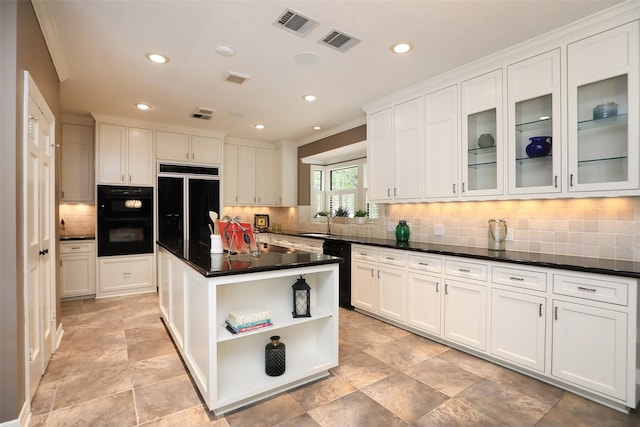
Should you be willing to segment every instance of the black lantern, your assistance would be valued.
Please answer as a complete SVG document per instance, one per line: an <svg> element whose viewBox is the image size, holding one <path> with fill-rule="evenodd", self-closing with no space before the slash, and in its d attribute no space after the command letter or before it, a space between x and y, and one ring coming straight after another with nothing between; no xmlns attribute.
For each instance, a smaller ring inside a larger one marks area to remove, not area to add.
<svg viewBox="0 0 640 427"><path fill-rule="evenodd" d="M311 317L310 310L310 287L305 281L302 275L296 282L296 283L292 285L293 293L293 310L292 314L294 318L303 317Z"/></svg>

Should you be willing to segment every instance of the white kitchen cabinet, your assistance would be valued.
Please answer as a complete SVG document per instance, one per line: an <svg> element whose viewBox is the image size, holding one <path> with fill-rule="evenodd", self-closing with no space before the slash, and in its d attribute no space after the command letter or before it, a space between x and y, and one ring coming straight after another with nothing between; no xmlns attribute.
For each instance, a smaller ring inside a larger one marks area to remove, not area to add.
<svg viewBox="0 0 640 427"><path fill-rule="evenodd" d="M106 123L98 123L97 140L97 153L96 157L97 169L97 184L151 185L154 183L154 169L153 130Z"/></svg>
<svg viewBox="0 0 640 427"><path fill-rule="evenodd" d="M275 154L273 148L256 147L243 145L225 144L224 181L230 181L223 184L225 192L225 204L245 206L259 205L264 206L275 206ZM236 162L232 163L235 157Z"/></svg>
<svg viewBox="0 0 640 427"><path fill-rule="evenodd" d="M238 173L237 169L238 161L238 146L233 144L224 144L223 163L223 178L222 182L223 188L223 201L224 205L238 205Z"/></svg>
<svg viewBox="0 0 640 427"><path fill-rule="evenodd" d="M459 192L458 172L460 163L459 156L459 122L458 99L458 86L454 85L429 94L424 97L425 128L424 171L424 199L456 198Z"/></svg>
<svg viewBox="0 0 640 427"><path fill-rule="evenodd" d="M588 305L556 300L553 306L553 349L552 376L623 401L627 400L628 381L632 381L633 376L629 376L627 365L628 349L627 313L595 307Z"/></svg>
<svg viewBox="0 0 640 427"><path fill-rule="evenodd" d="M461 134L462 154L462 197L503 195L503 161L504 153L502 92L502 68L474 78L461 82L461 106L462 116L461 120L462 130Z"/></svg>
<svg viewBox="0 0 640 427"><path fill-rule="evenodd" d="M444 336L453 341L480 350L486 350L487 318L486 286L445 278L444 317Z"/></svg>
<svg viewBox="0 0 640 427"><path fill-rule="evenodd" d="M154 255L129 255L125 256L116 256L102 257L98 258L98 273L97 271L98 283L96 297L105 297L148 292L152 292L156 290L156 286L154 278L155 260Z"/></svg>
<svg viewBox="0 0 640 427"><path fill-rule="evenodd" d="M284 143L275 149L275 206L297 206L297 173L298 167L297 147Z"/></svg>
<svg viewBox="0 0 640 427"><path fill-rule="evenodd" d="M407 276L407 298L408 302L407 319L407 323L411 326L429 333L440 336L442 332L441 328L442 286L442 277L418 273L410 271Z"/></svg>
<svg viewBox="0 0 640 427"><path fill-rule="evenodd" d="M94 130L92 126L63 123L61 126L61 172L60 199L62 203L71 202L92 202L94 199L94 145L93 140Z"/></svg>
<svg viewBox="0 0 640 427"><path fill-rule="evenodd" d="M84 240L73 240L60 242L60 298L92 296L96 293L95 284L95 242Z"/></svg>
<svg viewBox="0 0 640 427"><path fill-rule="evenodd" d="M407 313L407 295L406 272L406 256L403 252L397 251L378 251L378 258L377 276L378 280L378 313L385 317L402 323L406 323Z"/></svg>
<svg viewBox="0 0 640 427"><path fill-rule="evenodd" d="M355 307L362 309L371 313L376 313L378 309L377 268L376 260L377 256L376 252L370 248L352 245L352 297L351 304Z"/></svg>
<svg viewBox="0 0 640 427"><path fill-rule="evenodd" d="M212 164L219 165L222 161L222 140L219 138L208 137L174 132L160 131L156 131L155 135L156 137L156 159L203 164Z"/></svg>
<svg viewBox="0 0 640 427"><path fill-rule="evenodd" d="M507 111L507 130L509 194L533 194L538 193L547 194L558 193L562 190L561 175L563 137L561 126L561 88L560 49L556 49L508 66ZM527 151L531 137L546 136L551 138L551 147L548 155L531 148Z"/></svg>
<svg viewBox="0 0 640 427"><path fill-rule="evenodd" d="M543 372L545 371L546 343L546 325L547 313L546 298L539 296L497 289L492 289L491 312L491 353L509 361L528 368Z"/></svg>
<svg viewBox="0 0 640 427"><path fill-rule="evenodd" d="M368 135L367 158L368 166L369 198L374 201L387 200L419 200L423 195L423 152L424 130L423 103L422 98L416 98L370 115L367 128Z"/></svg>
<svg viewBox="0 0 640 427"><path fill-rule="evenodd" d="M635 21L569 44L567 50L568 110L569 192L627 190L640 188L639 97L639 22ZM608 111L603 115L596 115L596 107L614 102L617 112Z"/></svg>
<svg viewBox="0 0 640 427"><path fill-rule="evenodd" d="M392 190L394 185L393 164L394 160L393 139L393 125L392 108L387 108L383 110L367 115L367 147L368 195L370 200L379 202L392 200Z"/></svg>

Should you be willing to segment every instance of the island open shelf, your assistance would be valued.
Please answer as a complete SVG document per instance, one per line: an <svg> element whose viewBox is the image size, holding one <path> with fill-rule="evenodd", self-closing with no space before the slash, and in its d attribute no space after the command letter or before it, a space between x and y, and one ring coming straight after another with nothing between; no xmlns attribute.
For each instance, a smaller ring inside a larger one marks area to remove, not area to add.
<svg viewBox="0 0 640 427"><path fill-rule="evenodd" d="M338 364L338 260L324 255L289 265L278 264L273 270L252 271L249 267L245 271L216 275L204 274L178 253L158 246L158 277L161 313L168 330L205 402L210 410L220 414L329 375L329 370ZM234 335L225 328L225 321L229 312L257 307L271 311L271 326ZM265 348L272 335L278 335L286 346L286 369L284 375L272 377L265 374ZM302 274L311 288L310 317L293 318L292 286Z"/></svg>

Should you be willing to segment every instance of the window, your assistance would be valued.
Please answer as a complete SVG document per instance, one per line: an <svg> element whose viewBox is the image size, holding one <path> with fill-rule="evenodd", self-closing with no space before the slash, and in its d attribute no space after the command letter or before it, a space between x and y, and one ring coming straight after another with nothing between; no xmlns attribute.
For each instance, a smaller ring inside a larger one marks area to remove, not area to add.
<svg viewBox="0 0 640 427"><path fill-rule="evenodd" d="M366 189L365 173L366 167L365 159L358 160L325 166L314 165L311 169L312 216L321 211L330 211L335 215L336 210L340 208L347 210L349 217L353 218L356 210L366 210L369 218L378 218L378 206L368 201Z"/></svg>

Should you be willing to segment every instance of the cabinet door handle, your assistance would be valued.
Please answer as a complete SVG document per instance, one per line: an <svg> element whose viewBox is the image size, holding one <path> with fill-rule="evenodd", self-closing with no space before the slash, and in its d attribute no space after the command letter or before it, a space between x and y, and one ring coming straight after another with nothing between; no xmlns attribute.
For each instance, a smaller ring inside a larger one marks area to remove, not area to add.
<svg viewBox="0 0 640 427"><path fill-rule="evenodd" d="M573 187L573 174L570 174L570 187Z"/></svg>
<svg viewBox="0 0 640 427"><path fill-rule="evenodd" d="M377 278L380 279L380 272L378 269L377 274Z"/></svg>
<svg viewBox="0 0 640 427"><path fill-rule="evenodd" d="M129 182L132 182L132 175L129 175Z"/></svg>
<svg viewBox="0 0 640 427"><path fill-rule="evenodd" d="M436 282L435 287L436 285L436 293L439 293L439 282Z"/></svg>
<svg viewBox="0 0 640 427"><path fill-rule="evenodd" d="M519 277L511 276L509 279L513 281L517 281L521 282L524 281L524 278Z"/></svg>
<svg viewBox="0 0 640 427"><path fill-rule="evenodd" d="M390 192L390 188L388 188L387 194L388 192L388 197L392 196L391 195Z"/></svg>
<svg viewBox="0 0 640 427"><path fill-rule="evenodd" d="M196 154L192 153L192 160L195 160L195 155Z"/></svg>
<svg viewBox="0 0 640 427"><path fill-rule="evenodd" d="M540 303L539 306L539 317L542 317L542 303Z"/></svg>
<svg viewBox="0 0 640 427"><path fill-rule="evenodd" d="M394 196L397 196L397 188L394 187Z"/></svg>
<svg viewBox="0 0 640 427"><path fill-rule="evenodd" d="M189 153L187 153L189 152L185 153L185 159L188 160L189 160Z"/></svg>
<svg viewBox="0 0 640 427"><path fill-rule="evenodd" d="M65 195L64 197L64 191L62 191L61 194L62 199L64 199Z"/></svg>
<svg viewBox="0 0 640 427"><path fill-rule="evenodd" d="M594 292L598 291L594 288L589 288L582 286L578 286L577 289L581 291L592 292L596 293Z"/></svg>
<svg viewBox="0 0 640 427"><path fill-rule="evenodd" d="M554 312L554 316L555 320L558 320L558 308L556 305Z"/></svg>
<svg viewBox="0 0 640 427"><path fill-rule="evenodd" d="M374 270L372 267L371 272L371 277L374 277Z"/></svg>
<svg viewBox="0 0 640 427"><path fill-rule="evenodd" d="M453 194L456 194L456 185L457 184L453 183Z"/></svg>
<svg viewBox="0 0 640 427"><path fill-rule="evenodd" d="M445 284L445 295L449 294L448 293L448 284Z"/></svg>
<svg viewBox="0 0 640 427"><path fill-rule="evenodd" d="M556 174L554 177L554 187L557 188L558 186L558 177Z"/></svg>
<svg viewBox="0 0 640 427"><path fill-rule="evenodd" d="M463 181L462 186L462 193L466 192L465 191L465 184Z"/></svg>
<svg viewBox="0 0 640 427"><path fill-rule="evenodd" d="M122 175L121 176L121 182L125 182L124 174Z"/></svg>

